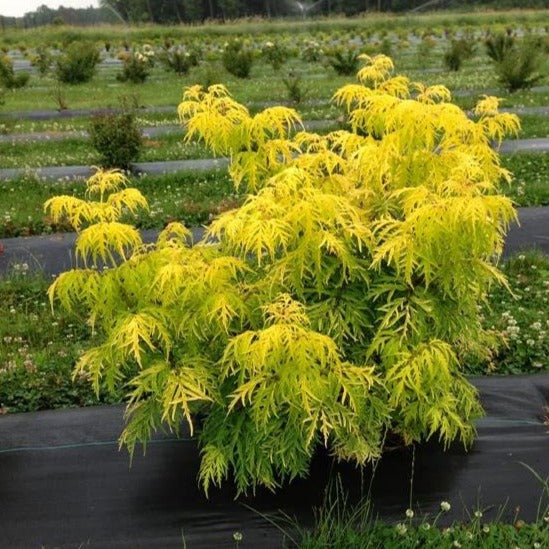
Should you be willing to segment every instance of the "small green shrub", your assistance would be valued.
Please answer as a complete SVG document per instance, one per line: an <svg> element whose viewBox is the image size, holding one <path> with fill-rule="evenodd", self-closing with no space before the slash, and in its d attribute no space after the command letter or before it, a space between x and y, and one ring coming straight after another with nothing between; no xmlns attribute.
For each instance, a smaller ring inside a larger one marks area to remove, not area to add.
<svg viewBox="0 0 549 549"><path fill-rule="evenodd" d="M276 43L271 41L267 41L264 45L261 51L262 56L268 64L270 64L275 71L279 71L282 66L287 60L289 55L287 49L279 43Z"/></svg>
<svg viewBox="0 0 549 549"><path fill-rule="evenodd" d="M40 75L41 76L45 76L49 72L52 62L52 57L51 53L46 46L41 46L37 48L35 54L31 58L31 65L35 67Z"/></svg>
<svg viewBox="0 0 549 549"><path fill-rule="evenodd" d="M28 83L30 76L28 73L22 73L16 74L13 67L13 63L7 55L2 55L0 58L0 84L7 89L16 89L24 87Z"/></svg>
<svg viewBox="0 0 549 549"><path fill-rule="evenodd" d="M352 75L357 72L359 64L359 52L354 49L337 49L328 54L327 58L330 65L339 75Z"/></svg>
<svg viewBox="0 0 549 549"><path fill-rule="evenodd" d="M506 52L502 60L495 63L495 69L500 83L510 92L530 88L541 79L540 68L540 59L539 52L533 43L526 41L522 42Z"/></svg>
<svg viewBox="0 0 549 549"><path fill-rule="evenodd" d="M133 161L137 160L142 146L142 138L141 133L136 124L134 115L130 113L124 113L120 114L109 114L96 116L92 119L89 130L92 145L99 152L101 159L101 164L105 167L115 167L127 169Z"/></svg>
<svg viewBox="0 0 549 549"><path fill-rule="evenodd" d="M95 72L96 66L100 60L100 55L92 44L81 42L72 42L57 59L56 64L56 74L59 81L63 83L72 84L78 84L87 82L91 80Z"/></svg>
<svg viewBox="0 0 549 549"><path fill-rule="evenodd" d="M464 61L472 57L474 50L474 46L472 42L464 39L452 40L449 47L445 52L443 58L446 68L451 71L459 71Z"/></svg>
<svg viewBox="0 0 549 549"><path fill-rule="evenodd" d="M52 99L54 100L57 106L57 111L64 111L68 109L68 105L65 87L59 82L57 82L52 91L51 94Z"/></svg>
<svg viewBox="0 0 549 549"><path fill-rule="evenodd" d="M381 42L380 46L379 47L379 52L385 55L390 56L392 53L392 44L391 40L387 37L385 37Z"/></svg>
<svg viewBox="0 0 549 549"><path fill-rule="evenodd" d="M238 78L248 78L252 67L254 58L252 50L244 46L243 42L238 39L234 39L225 43L222 55L222 64L227 71Z"/></svg>
<svg viewBox="0 0 549 549"><path fill-rule="evenodd" d="M290 72L287 78L283 78L282 81L286 89L287 95L290 101L296 104L300 104L303 100L307 93L307 90L303 86L303 81L301 76L293 72Z"/></svg>
<svg viewBox="0 0 549 549"><path fill-rule="evenodd" d="M496 63L503 61L506 56L515 46L515 38L511 35L503 33L498 33L498 34L490 36L485 41L486 54Z"/></svg>
<svg viewBox="0 0 549 549"><path fill-rule="evenodd" d="M117 75L116 79L123 82L142 83L146 81L150 74L151 66L149 59L140 52L134 52L126 56L125 55L121 72Z"/></svg>
<svg viewBox="0 0 549 549"><path fill-rule="evenodd" d="M302 60L308 63L318 62L321 61L324 52L319 42L314 40L309 40L305 42L305 43L301 51L301 56Z"/></svg>
<svg viewBox="0 0 549 549"><path fill-rule="evenodd" d="M222 71L218 64L212 63L205 63L198 71L195 76L195 81L205 89L207 89L211 86L217 84L221 84L220 74L222 74Z"/></svg>
<svg viewBox="0 0 549 549"><path fill-rule="evenodd" d="M419 43L417 47L416 58L417 56L417 62L420 68L424 69L428 67L430 57L433 50L437 43L430 37L423 37Z"/></svg>
<svg viewBox="0 0 549 549"><path fill-rule="evenodd" d="M162 55L161 60L167 69L181 75L186 75L192 67L198 66L199 62L199 58L195 52L185 49L178 48L170 51L167 51Z"/></svg>

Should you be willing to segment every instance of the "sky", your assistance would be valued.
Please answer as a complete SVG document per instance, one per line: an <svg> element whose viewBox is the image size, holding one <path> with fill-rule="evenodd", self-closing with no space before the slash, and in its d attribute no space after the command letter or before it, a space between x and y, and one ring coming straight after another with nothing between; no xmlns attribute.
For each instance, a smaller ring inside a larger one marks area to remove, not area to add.
<svg viewBox="0 0 549 549"><path fill-rule="evenodd" d="M38 6L45 5L55 10L60 5L67 7L81 8L90 6L90 5L98 7L99 0L0 0L0 15L14 17L19 17L23 15L27 12L34 11Z"/></svg>

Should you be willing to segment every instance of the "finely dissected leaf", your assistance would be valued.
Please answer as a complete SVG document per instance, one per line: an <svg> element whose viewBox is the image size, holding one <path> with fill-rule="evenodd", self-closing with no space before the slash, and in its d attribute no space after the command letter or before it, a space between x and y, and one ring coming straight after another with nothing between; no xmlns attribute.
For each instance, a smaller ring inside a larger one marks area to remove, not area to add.
<svg viewBox="0 0 549 549"><path fill-rule="evenodd" d="M104 263L116 264L118 260L123 260L128 258L131 254L142 246L142 240L138 230L130 225L114 222L99 222L83 230L78 236L76 242L76 250L77 256L81 258L86 262L90 259L93 265L97 265L99 259Z"/></svg>
<svg viewBox="0 0 549 549"><path fill-rule="evenodd" d="M162 426L177 433L184 424L197 429L202 458L199 480L206 492L232 474L238 493L264 486L274 490L284 481L306 474L317 445L327 446L336 458L362 464L381 455L386 432L400 435L406 444L435 436L446 445L459 438L467 446L474 437L474 420L482 414L476 391L463 376L458 358L471 349L490 352L495 334L483 331L478 308L492 284L507 284L497 266L508 226L517 219L511 201L498 193L501 185L512 180L492 146L520 128L517 116L499 112L499 99L484 96L470 117L452 102L449 90L443 85L428 86L394 74L393 62L386 56L363 56L357 82L335 92L334 101L346 109L350 128L321 135L300 130L301 120L294 110L275 106L253 116L221 86L187 88L178 111L189 139L201 139L214 153L231 156L230 173L236 187L244 185L250 193L241 207L219 216L210 226L204 241L191 246L191 233L179 222L169 224L154 243L144 246L137 230L120 222L120 216L148 207L145 200L119 173L98 172L88 184L87 200L58 196L45 205L55 219L68 218L78 231L77 252L96 266L107 261L109 270L87 269L68 271L50 286L50 302L85 315L101 341L81 357L76 371L89 376L96 390L125 387L128 395L127 425L120 439L131 451Z"/></svg>
<svg viewBox="0 0 549 549"><path fill-rule="evenodd" d="M117 323L113 328L108 343L123 358L132 358L141 366L143 356L147 350L152 351L160 350L168 355L172 344L170 334L166 325L167 321L163 312L158 309L149 309L137 313L121 315Z"/></svg>
<svg viewBox="0 0 549 549"><path fill-rule="evenodd" d="M122 188L127 186L129 182L126 176L118 170L104 170L98 168L95 174L88 179L86 186L88 196L98 195L101 201L103 201L106 194L110 194L114 192L118 191Z"/></svg>

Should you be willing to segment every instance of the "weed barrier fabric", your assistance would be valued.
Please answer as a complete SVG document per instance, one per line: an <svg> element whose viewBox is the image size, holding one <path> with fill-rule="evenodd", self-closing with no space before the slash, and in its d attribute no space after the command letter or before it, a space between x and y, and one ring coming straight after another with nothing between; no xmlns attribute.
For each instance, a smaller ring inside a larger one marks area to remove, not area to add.
<svg viewBox="0 0 549 549"><path fill-rule="evenodd" d="M464 505L470 511L481 506L486 521L496 516L498 507L507 502L502 518L511 520L520 506L519 517L525 520L535 519L543 487L526 465L546 479L549 475L549 436L546 416L549 397L549 375L498 377L479 377L471 379L479 390L487 415L478 424L478 438L468 453L457 444L445 451L435 442L387 451L380 461L372 481L372 468L357 469L349 465L338 465L320 451L313 461L309 478L292 482L275 494L259 489L254 497L235 498L234 486L228 482L220 489L213 489L208 500L197 486L199 452L195 442L187 437L177 441L168 435L159 435L148 445L145 457L137 450L131 467L127 452L118 450L117 440L123 421L123 406L111 406L9 415L0 417L0 547L13 549L42 547L76 548L181 548L183 536L188 549L234 547L233 533L238 530L245 536L239 547L261 548L282 547L283 534L265 518L280 510L305 525L311 525L313 507L322 503L327 485L339 476L352 501L358 501L370 486L376 513L388 521L403 520L405 509L409 506L411 471L414 462L412 503L416 513L436 513L442 500L450 501L453 507L443 521L465 519Z"/></svg>

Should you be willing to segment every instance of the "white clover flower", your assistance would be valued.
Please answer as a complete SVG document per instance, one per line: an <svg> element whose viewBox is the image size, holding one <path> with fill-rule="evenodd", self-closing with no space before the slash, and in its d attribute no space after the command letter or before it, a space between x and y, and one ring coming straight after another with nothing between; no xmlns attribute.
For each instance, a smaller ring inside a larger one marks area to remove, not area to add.
<svg viewBox="0 0 549 549"><path fill-rule="evenodd" d="M414 511L411 509L407 509L405 512L405 514L406 518L411 519L414 517Z"/></svg>
<svg viewBox="0 0 549 549"><path fill-rule="evenodd" d="M458 549L462 547L461 543L459 541L455 540L454 541L452 545L453 547L458 548Z"/></svg>
<svg viewBox="0 0 549 549"><path fill-rule="evenodd" d="M474 512L474 516L477 518L482 518L483 514L482 511L478 510Z"/></svg>
<svg viewBox="0 0 549 549"><path fill-rule="evenodd" d="M440 507L443 512L447 512L450 511L451 507L450 503L447 501L443 501L440 503Z"/></svg>
<svg viewBox="0 0 549 549"><path fill-rule="evenodd" d="M402 523L398 523L395 527L396 531L401 535L405 535L407 531L407 527L406 525Z"/></svg>
<svg viewBox="0 0 549 549"><path fill-rule="evenodd" d="M484 525L482 529L482 532L486 534L489 533L490 529L488 525Z"/></svg>
<svg viewBox="0 0 549 549"><path fill-rule="evenodd" d="M237 542L238 542L242 541L243 537L243 535L241 532L237 531L233 533L233 539Z"/></svg>
<svg viewBox="0 0 549 549"><path fill-rule="evenodd" d="M533 542L535 543L533 545L534 549L540 549L541 547L541 543L537 542Z"/></svg>

